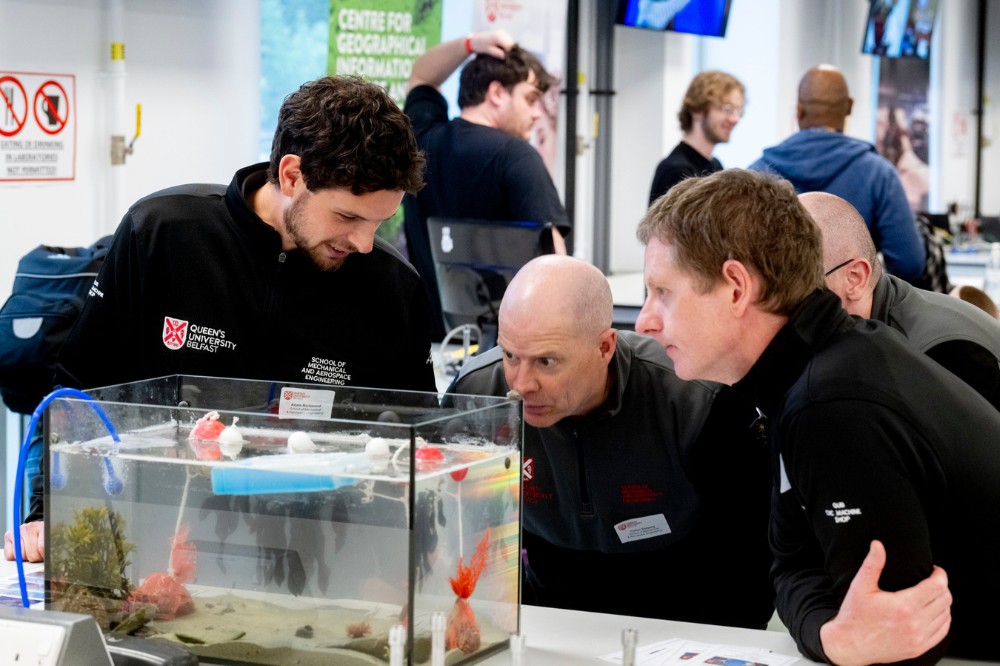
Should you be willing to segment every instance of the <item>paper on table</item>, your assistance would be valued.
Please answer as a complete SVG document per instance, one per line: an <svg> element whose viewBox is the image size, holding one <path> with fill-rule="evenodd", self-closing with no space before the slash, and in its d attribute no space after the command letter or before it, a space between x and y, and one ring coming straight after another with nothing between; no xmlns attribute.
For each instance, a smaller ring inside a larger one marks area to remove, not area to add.
<svg viewBox="0 0 1000 666"><path fill-rule="evenodd" d="M25 564L25 573L26 588L29 601L32 605L44 601L44 572L40 565L29 565ZM16 574L0 579L0 606L23 607L18 579Z"/></svg>
<svg viewBox="0 0 1000 666"><path fill-rule="evenodd" d="M692 666L698 664L707 664L717 666L788 666L799 659L795 656L785 655L755 648L715 644L708 644L680 639L670 639L646 645L640 646L636 649L636 666ZM602 660L617 664L622 664L622 652L618 652L601 657Z"/></svg>

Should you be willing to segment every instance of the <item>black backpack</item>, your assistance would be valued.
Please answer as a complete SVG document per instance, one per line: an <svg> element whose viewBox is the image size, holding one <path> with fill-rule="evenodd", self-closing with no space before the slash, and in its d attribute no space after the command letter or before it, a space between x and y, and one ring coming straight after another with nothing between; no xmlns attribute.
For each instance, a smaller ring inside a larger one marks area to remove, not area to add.
<svg viewBox="0 0 1000 666"><path fill-rule="evenodd" d="M22 257L19 262L11 295L0 310L0 396L11 410L30 415L45 395L52 390L57 358L61 347L73 326L110 247L112 236L105 236L89 247L66 248L41 245Z"/></svg>

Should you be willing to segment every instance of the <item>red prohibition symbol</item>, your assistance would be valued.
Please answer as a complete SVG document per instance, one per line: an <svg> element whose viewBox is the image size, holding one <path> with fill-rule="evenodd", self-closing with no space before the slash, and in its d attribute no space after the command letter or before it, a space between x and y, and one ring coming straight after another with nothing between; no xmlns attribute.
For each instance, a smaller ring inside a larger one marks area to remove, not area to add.
<svg viewBox="0 0 1000 666"><path fill-rule="evenodd" d="M69 118L69 99L63 87L57 82L53 80L48 80L40 86L36 93L33 105L36 122L43 131L51 135L57 134L65 128ZM60 109L59 98L63 100L64 109ZM49 87L53 86L58 89L58 95L53 93L57 93ZM39 115L44 113L46 122Z"/></svg>
<svg viewBox="0 0 1000 666"><path fill-rule="evenodd" d="M28 116L27 97L25 89L18 79L12 76L7 75L0 78L0 116L3 116L7 112L14 122L13 129L9 129L0 122L0 135L5 136L15 136L24 126ZM10 86L4 86L9 83L14 84L19 92L24 104L24 112L23 117L18 118L15 106L17 92L13 90ZM8 98L8 91L15 93Z"/></svg>

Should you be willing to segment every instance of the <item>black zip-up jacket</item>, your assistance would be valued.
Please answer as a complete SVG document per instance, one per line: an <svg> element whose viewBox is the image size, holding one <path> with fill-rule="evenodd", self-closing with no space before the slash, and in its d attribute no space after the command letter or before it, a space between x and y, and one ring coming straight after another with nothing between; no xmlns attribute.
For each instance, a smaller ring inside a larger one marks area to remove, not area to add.
<svg viewBox="0 0 1000 666"><path fill-rule="evenodd" d="M874 538L886 545L887 562L879 583L888 592L907 588L926 578L937 564L946 570L953 597L951 635L915 663L935 663L944 653L989 660L1000 659L995 629L1000 623L996 602L1000 592L1000 414L972 388L917 350L898 333L879 322L848 316L833 293L822 289L794 308L789 319L735 390L750 395L768 418L775 494L771 531L778 613L801 649L808 658L826 662L819 635L821 626L834 617Z"/></svg>
<svg viewBox="0 0 1000 666"><path fill-rule="evenodd" d="M197 184L169 188L138 200L123 217L110 250L79 317L60 354L55 384L84 389L177 374L429 391L436 391L430 355L426 302L418 274L392 246L377 237L371 253L351 255L337 272L320 272L302 252L282 252L280 234L258 217L243 197L265 183L267 164L258 164L238 170L229 186ZM43 519L43 478L41 474L32 479L31 510L25 522Z"/></svg>
<svg viewBox="0 0 1000 666"><path fill-rule="evenodd" d="M388 244L377 237L372 253L351 255L337 272L321 272L302 251L282 252L279 233L261 220L243 199L247 179L253 179L248 190L262 186L266 164L239 170L228 188L215 185L189 185L168 189L140 199L125 215L108 256L59 358L59 384L87 388L173 374L183 374L433 391L435 386L429 352L426 304L417 272Z"/></svg>

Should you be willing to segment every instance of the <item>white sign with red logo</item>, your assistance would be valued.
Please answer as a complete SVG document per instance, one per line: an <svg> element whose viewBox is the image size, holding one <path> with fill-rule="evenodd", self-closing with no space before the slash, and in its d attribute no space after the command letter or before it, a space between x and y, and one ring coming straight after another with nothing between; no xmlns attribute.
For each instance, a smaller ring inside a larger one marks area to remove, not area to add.
<svg viewBox="0 0 1000 666"><path fill-rule="evenodd" d="M283 387L281 391L278 414L280 418L327 419L331 418L335 394L334 390L306 389L294 387Z"/></svg>
<svg viewBox="0 0 1000 666"><path fill-rule="evenodd" d="M75 180L76 120L75 75L0 71L0 182Z"/></svg>
<svg viewBox="0 0 1000 666"><path fill-rule="evenodd" d="M186 342L188 331L188 321L173 318L165 316L162 338L164 345L168 348L174 350L183 348Z"/></svg>

